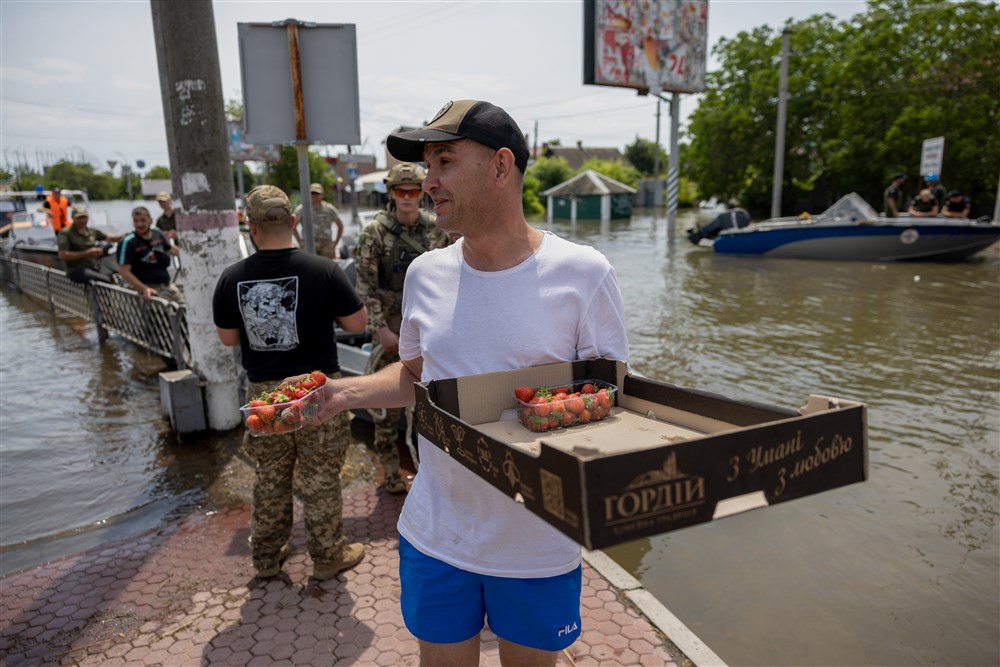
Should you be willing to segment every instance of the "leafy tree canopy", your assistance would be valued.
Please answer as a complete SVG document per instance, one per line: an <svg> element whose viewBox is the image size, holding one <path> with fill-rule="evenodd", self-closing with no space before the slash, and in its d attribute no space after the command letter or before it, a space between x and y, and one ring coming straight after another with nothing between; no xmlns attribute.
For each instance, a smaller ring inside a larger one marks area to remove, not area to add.
<svg viewBox="0 0 1000 667"><path fill-rule="evenodd" d="M293 146L282 146L280 150L280 160L271 167L271 183L291 195L298 192L300 183L297 148ZM308 157L309 173L309 183L316 182L322 183L327 190L334 188L335 173L328 171L328 165L323 157L315 153L309 152Z"/></svg>
<svg viewBox="0 0 1000 667"><path fill-rule="evenodd" d="M579 169L578 174L591 169L631 187L637 188L643 175L633 166L627 165L620 161L614 161L602 160L595 158L590 158L583 163Z"/></svg>
<svg viewBox="0 0 1000 667"><path fill-rule="evenodd" d="M86 163L76 163L66 160L62 160L46 168L42 183L47 188L57 185L65 189L79 189L87 191L90 199L99 200L104 200L124 197L125 187L123 179L115 178L110 172L96 173L92 164Z"/></svg>
<svg viewBox="0 0 1000 667"><path fill-rule="evenodd" d="M668 155L665 149L652 141L636 137L635 141L625 147L624 153L629 162L644 175L654 177L658 176L655 172L657 151L659 155L659 177L666 173L668 161Z"/></svg>
<svg viewBox="0 0 1000 667"><path fill-rule="evenodd" d="M564 158L558 157L548 158L540 156L526 172L526 178L529 174L537 181L537 192L542 192L563 182L572 177L574 173ZM526 180L525 189L529 186Z"/></svg>
<svg viewBox="0 0 1000 667"><path fill-rule="evenodd" d="M943 135L945 142L941 177L946 188L957 188L979 203L980 213L989 213L1000 168L1000 10L995 2L936 0L870 0L867 9L848 22L837 22L828 14L786 24L790 42L783 210L806 206L817 211L853 190L878 208L891 175L898 170L908 174L908 196L918 187L922 141ZM765 26L720 41L714 51L722 66L709 74L705 96L691 116L688 130L692 142L682 153L685 172L697 182L703 196L737 197L757 213L769 210L773 173L781 31Z"/></svg>
<svg viewBox="0 0 1000 667"><path fill-rule="evenodd" d="M169 168L164 166L154 166L147 171L144 178L149 179L171 179L171 173Z"/></svg>

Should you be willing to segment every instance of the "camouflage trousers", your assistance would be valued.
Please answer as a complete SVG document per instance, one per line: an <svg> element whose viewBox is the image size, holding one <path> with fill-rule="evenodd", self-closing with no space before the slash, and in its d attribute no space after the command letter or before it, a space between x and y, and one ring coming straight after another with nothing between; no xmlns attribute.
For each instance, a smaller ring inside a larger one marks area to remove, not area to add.
<svg viewBox="0 0 1000 667"><path fill-rule="evenodd" d="M304 518L308 551L314 562L336 560L345 541L342 528L342 503L340 473L344 463L350 436L349 413L343 412L321 424L290 433L253 438L244 433L244 449L256 462L252 512L251 543L254 567L260 571L278 565L280 548L290 539L293 522L293 486L296 481L304 507ZM275 387L280 381L249 382L247 401Z"/></svg>
<svg viewBox="0 0 1000 667"><path fill-rule="evenodd" d="M404 408L386 408L384 419L378 419L378 414L373 415L374 427L374 434L373 449L380 460L386 474L400 471L400 459L397 444L400 419L404 411ZM399 360L398 351L384 350L381 355L372 372L375 372Z"/></svg>

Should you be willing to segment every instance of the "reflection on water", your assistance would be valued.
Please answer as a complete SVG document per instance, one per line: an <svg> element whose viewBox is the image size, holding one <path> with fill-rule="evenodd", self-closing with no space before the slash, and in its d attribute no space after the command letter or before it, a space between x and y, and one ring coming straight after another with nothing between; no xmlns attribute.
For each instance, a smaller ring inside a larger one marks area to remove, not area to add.
<svg viewBox="0 0 1000 667"><path fill-rule="evenodd" d="M0 575L146 529L183 514L207 499L205 488L222 466L218 456L225 450L226 438L203 438L181 443L161 416L157 375L144 369L160 369L161 360L114 336L102 347L90 323L53 316L43 305L6 288L0 295L0 352L0 465L2 484L0 498Z"/></svg>
<svg viewBox="0 0 1000 667"><path fill-rule="evenodd" d="M631 221L538 224L600 249L614 264L624 293L633 369L650 377L739 398L798 408L812 392L862 400L869 405L870 478L867 482L607 550L723 658L734 665L999 665L998 470L1000 466L1000 259L995 253L961 264L879 264L719 257L688 244L681 233L669 244L664 220L638 213ZM113 337L102 349L86 325L69 326L40 306L6 290L0 295L2 460L0 532L4 546L31 539L31 555L45 552L48 536L123 517L156 523L204 501L206 483L221 469L216 442L178 443L160 418L157 382L133 370L146 354ZM0 553L5 572L22 552L5 546Z"/></svg>

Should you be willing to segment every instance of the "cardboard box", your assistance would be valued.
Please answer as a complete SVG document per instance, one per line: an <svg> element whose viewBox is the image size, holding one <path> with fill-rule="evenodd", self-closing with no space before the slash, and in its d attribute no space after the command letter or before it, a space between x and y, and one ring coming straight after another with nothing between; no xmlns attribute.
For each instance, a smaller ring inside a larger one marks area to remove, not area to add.
<svg viewBox="0 0 1000 667"><path fill-rule="evenodd" d="M415 415L418 431L460 463L585 547L596 549L791 500L868 479L868 458L866 406L859 402L812 395L801 411L737 400L632 375L622 361L597 358L417 384ZM513 388L523 385L569 384L584 378L598 379L619 386L614 414L599 422L533 434L518 421Z"/></svg>

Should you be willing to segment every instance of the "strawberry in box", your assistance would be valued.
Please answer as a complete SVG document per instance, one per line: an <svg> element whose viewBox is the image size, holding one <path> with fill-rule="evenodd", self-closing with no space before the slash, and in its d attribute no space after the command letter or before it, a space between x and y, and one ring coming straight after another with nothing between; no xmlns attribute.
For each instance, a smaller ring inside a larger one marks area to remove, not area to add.
<svg viewBox="0 0 1000 667"><path fill-rule="evenodd" d="M540 387L520 386L514 392L518 405L518 417L522 425L532 431L542 432L558 428L599 421L611 414L617 390L615 385L597 380L583 380L570 386Z"/></svg>
<svg viewBox="0 0 1000 667"><path fill-rule="evenodd" d="M320 371L315 371L294 382L283 384L251 401L240 408L247 428L253 437L289 432L301 429L323 406L323 393L317 390L326 383L326 375Z"/></svg>

